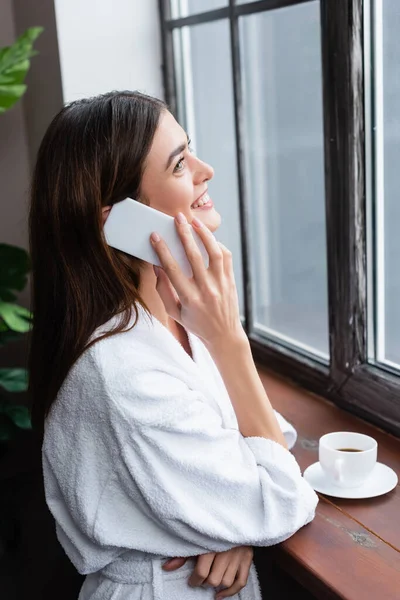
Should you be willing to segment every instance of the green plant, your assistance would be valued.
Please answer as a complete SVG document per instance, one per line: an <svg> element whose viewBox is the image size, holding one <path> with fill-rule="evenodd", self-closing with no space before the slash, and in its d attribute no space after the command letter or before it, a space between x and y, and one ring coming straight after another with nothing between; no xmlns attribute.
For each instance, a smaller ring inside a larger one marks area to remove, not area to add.
<svg viewBox="0 0 400 600"><path fill-rule="evenodd" d="M22 291L25 287L30 266L28 253L21 248L0 243L0 346L4 346L7 342L17 339L30 329L31 313L23 307L15 303L16 297L13 291ZM29 412L25 406L19 406L9 402L5 392L22 392L27 390L28 376L26 369L18 368L0 368L0 440L5 440L11 438L15 426L26 429L31 427Z"/></svg>
<svg viewBox="0 0 400 600"><path fill-rule="evenodd" d="M0 114L11 108L22 96L28 87L23 83L30 66L30 58L37 54L37 51L33 50L33 43L42 32L43 27L36 27L28 29L17 39L13 45L0 49Z"/></svg>
<svg viewBox="0 0 400 600"><path fill-rule="evenodd" d="M30 330L31 312L15 303L16 297L14 292L23 290L27 281L27 275L30 269L28 253L20 248L5 244L0 244L0 347L18 338ZM44 29L40 27L35 27L27 30L19 37L13 45L0 49L0 114L11 108L25 93L27 86L23 83L30 66L30 58L38 53L33 48L33 44ZM28 375L26 369L16 368L0 368L0 440L6 440L11 437L16 427L27 429L31 427L29 412L25 406L19 406L9 401L7 394L26 391L28 383Z"/></svg>

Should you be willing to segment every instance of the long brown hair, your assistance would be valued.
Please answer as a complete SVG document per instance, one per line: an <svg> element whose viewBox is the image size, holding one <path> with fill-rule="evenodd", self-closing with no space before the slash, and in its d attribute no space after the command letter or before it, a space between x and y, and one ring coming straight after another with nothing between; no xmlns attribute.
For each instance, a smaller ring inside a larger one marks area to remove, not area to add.
<svg viewBox="0 0 400 600"><path fill-rule="evenodd" d="M29 394L32 405L32 422L37 432L42 435L45 418L70 368L83 352L96 341L126 329L135 308L135 326L138 316L136 302L149 312L139 293L141 267L146 263L107 246L103 232L102 207L114 204L128 197L138 198L143 167L162 113L166 106L162 101L137 92L110 92L93 98L76 101L64 107L52 121L41 143L32 182L29 218L29 239L32 268L31 287L31 306L33 313L33 324L29 342ZM121 314L118 324L112 331L88 343L95 329L117 314Z"/></svg>

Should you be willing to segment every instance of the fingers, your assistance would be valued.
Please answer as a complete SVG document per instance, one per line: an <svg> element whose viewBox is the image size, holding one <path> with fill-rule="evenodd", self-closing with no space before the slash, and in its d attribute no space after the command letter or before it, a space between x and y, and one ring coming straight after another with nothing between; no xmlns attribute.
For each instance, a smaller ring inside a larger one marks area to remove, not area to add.
<svg viewBox="0 0 400 600"><path fill-rule="evenodd" d="M238 574L238 570L240 565L235 561L231 561L227 566L225 572L218 583L215 583L215 587L221 586L228 589L235 583L236 578ZM226 590L221 590L224 591Z"/></svg>
<svg viewBox="0 0 400 600"><path fill-rule="evenodd" d="M164 569L170 571L176 570L184 565L188 559L188 557L176 557L178 558L173 558L165 562L162 567Z"/></svg>
<svg viewBox="0 0 400 600"><path fill-rule="evenodd" d="M196 566L188 582L190 586L201 586L206 584L207 586L217 588L221 586L226 589L222 589L216 593L216 599L224 598L233 596L246 586L253 556L253 551L251 547L239 547L241 548L220 553L210 553L198 556Z"/></svg>
<svg viewBox="0 0 400 600"><path fill-rule="evenodd" d="M216 588L221 585L228 588L233 584L239 568L240 560L240 554L234 555L230 551L219 553L211 553L199 556L196 566L189 580L189 585L198 586L205 585Z"/></svg>
<svg viewBox="0 0 400 600"><path fill-rule="evenodd" d="M193 224L209 255L209 265L208 270L212 271L219 279L223 271L230 281L234 282L233 268L232 263L232 254L224 245L217 241L210 230L204 225L199 226L195 223L202 223L194 218ZM152 245L158 256L162 266L178 296L179 300L184 303L187 298L190 298L191 292L191 286L189 281L183 274L177 262L173 257L169 249L164 240L159 237L155 241L153 234L150 238ZM186 218L184 223L179 222L175 218L175 223L193 272L193 277L200 286L204 282L207 276L207 270L204 265L203 258L194 237L192 227L188 224Z"/></svg>
<svg viewBox="0 0 400 600"><path fill-rule="evenodd" d="M244 586L237 580L232 586L217 593L216 598L216 600L220 600L223 598L225 598L233 596L239 592Z"/></svg>
<svg viewBox="0 0 400 600"><path fill-rule="evenodd" d="M204 245L209 256L209 270L210 270L217 274L223 269L223 261L224 257L220 243L217 241L211 231L197 219L193 219L192 223L194 228L196 232L199 236ZM200 222L200 226L196 225Z"/></svg>
<svg viewBox="0 0 400 600"><path fill-rule="evenodd" d="M190 282L184 275L177 262L173 257L164 240L158 236L158 240L154 240L153 233L150 237L151 243L159 259L164 270L176 291L179 297L180 301L190 297L190 291L191 287ZM160 270L160 275L162 274L162 270Z"/></svg>
<svg viewBox="0 0 400 600"><path fill-rule="evenodd" d="M209 257L209 269L216 273L221 271L223 267L223 254L212 232L197 219L193 219L191 226L182 213L178 213L175 222L179 235L187 257L191 265L194 278L198 284L202 284L207 276L207 270L204 264L203 258L196 241L194 237L194 231L198 234L205 247ZM184 222L177 221L178 215L182 215Z"/></svg>
<svg viewBox="0 0 400 600"><path fill-rule="evenodd" d="M229 589L234 583L239 569L241 558L241 552L229 551L224 555L223 553L217 555L212 568L212 572L206 581L216 588L220 586ZM221 559L221 565L217 566L216 563Z"/></svg>
<svg viewBox="0 0 400 600"><path fill-rule="evenodd" d="M232 252L227 248L220 242L219 241L217 242L222 252L223 256L223 262L225 275L231 279L233 277L234 279L233 270L233 265Z"/></svg>
<svg viewBox="0 0 400 600"><path fill-rule="evenodd" d="M188 581L188 584L194 587L197 586L201 586L209 576L212 564L216 555L217 554L212 552L203 555L199 555L196 564L196 566L191 575Z"/></svg>
<svg viewBox="0 0 400 600"><path fill-rule="evenodd" d="M202 284L207 276L206 270L201 252L194 237L194 228L188 224L185 217L185 223L180 223L175 218L175 221L179 235L187 257L191 265L194 277L197 283ZM196 233L198 228L195 228Z"/></svg>
<svg viewBox="0 0 400 600"><path fill-rule="evenodd" d="M238 568L236 574L236 580L234 577L234 582L226 589L217 592L216 596L216 600L233 596L236 594L246 586L248 579L249 569L249 565L246 563L241 563ZM231 581L232 574L230 571L229 577L226 577L226 581ZM230 585L225 583L225 576L221 584L225 586Z"/></svg>

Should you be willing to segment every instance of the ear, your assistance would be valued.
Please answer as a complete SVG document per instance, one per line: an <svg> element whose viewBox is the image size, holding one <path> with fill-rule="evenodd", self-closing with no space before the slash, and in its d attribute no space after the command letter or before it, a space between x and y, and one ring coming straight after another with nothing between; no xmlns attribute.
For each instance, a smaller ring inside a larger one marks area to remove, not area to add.
<svg viewBox="0 0 400 600"><path fill-rule="evenodd" d="M102 212L103 226L106 221L108 217L112 207L110 206L106 206L102 208Z"/></svg>

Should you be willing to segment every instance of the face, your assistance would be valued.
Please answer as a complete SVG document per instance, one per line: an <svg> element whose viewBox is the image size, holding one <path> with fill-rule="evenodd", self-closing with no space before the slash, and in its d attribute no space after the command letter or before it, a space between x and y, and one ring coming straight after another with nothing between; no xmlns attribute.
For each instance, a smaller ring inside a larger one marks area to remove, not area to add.
<svg viewBox="0 0 400 600"><path fill-rule="evenodd" d="M188 144L187 134L168 111L164 111L161 116L159 124L155 134L151 148L145 163L140 192L140 196L147 199L152 207L173 217L181 211L190 223L194 215L203 222L211 231L215 231L221 223L221 217L214 207L212 200L208 194L208 181L214 176L212 167L195 156L192 152ZM207 202L202 207L201 202Z"/></svg>

